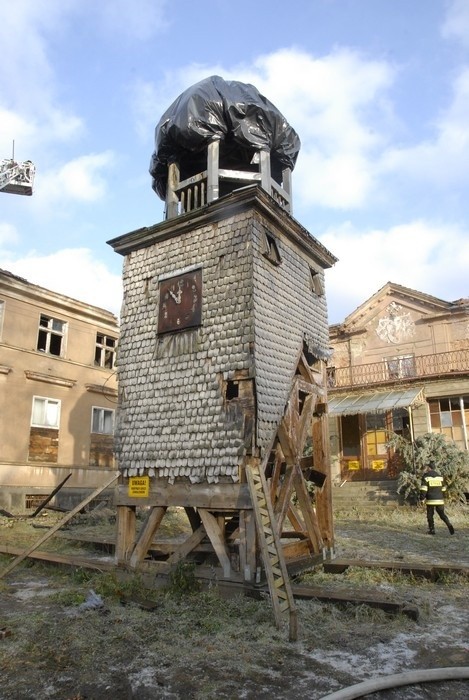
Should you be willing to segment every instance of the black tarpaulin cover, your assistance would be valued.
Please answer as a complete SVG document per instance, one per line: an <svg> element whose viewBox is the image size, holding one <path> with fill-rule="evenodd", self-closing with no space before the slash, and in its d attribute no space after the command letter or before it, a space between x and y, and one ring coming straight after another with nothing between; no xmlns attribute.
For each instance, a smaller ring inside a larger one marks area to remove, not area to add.
<svg viewBox="0 0 469 700"><path fill-rule="evenodd" d="M225 168L248 170L253 168L251 162L254 151L266 150L270 151L272 176L280 183L283 168L294 168L300 147L300 138L276 107L252 85L234 81L226 81L218 76L211 76L190 87L175 100L162 116L155 129L155 150L152 156L149 170L152 177L152 187L160 198L165 199L166 193L168 164L173 160L179 161L182 180L206 168L206 150L210 140L220 139L220 165Z"/></svg>

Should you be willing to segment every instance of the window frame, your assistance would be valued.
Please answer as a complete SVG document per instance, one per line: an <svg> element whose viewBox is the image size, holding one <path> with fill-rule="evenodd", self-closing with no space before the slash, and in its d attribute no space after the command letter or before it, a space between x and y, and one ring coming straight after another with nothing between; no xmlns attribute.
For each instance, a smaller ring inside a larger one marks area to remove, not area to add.
<svg viewBox="0 0 469 700"><path fill-rule="evenodd" d="M37 351L55 357L65 357L65 350L67 330L67 322L41 311L39 321L36 348ZM51 352L51 341L58 338L60 339L60 353ZM40 341L41 333L46 334L45 348L40 347ZM54 327L54 323L62 324L60 330ZM42 325L42 320L47 318L47 325Z"/></svg>
<svg viewBox="0 0 469 700"><path fill-rule="evenodd" d="M456 396L427 397L428 421L431 433L441 434L447 439L455 443L459 447L466 451L469 451L469 416L466 415L469 409L469 395L460 395ZM441 404L447 402L447 408ZM431 410L436 407L439 410Z"/></svg>
<svg viewBox="0 0 469 700"><path fill-rule="evenodd" d="M265 231L265 229L262 233L263 237L261 255L267 260L274 266L280 266L282 263L282 258L280 250L279 241L270 231Z"/></svg>
<svg viewBox="0 0 469 700"><path fill-rule="evenodd" d="M393 380L415 377L416 375L416 369L415 354L409 353L411 354L400 355L384 358L384 362L386 371L386 378ZM392 370L391 366L394 362L397 368Z"/></svg>
<svg viewBox="0 0 469 700"><path fill-rule="evenodd" d="M321 275L321 272L313 267L310 266L310 286L311 290L316 296L320 297L324 296L325 292L324 282Z"/></svg>
<svg viewBox="0 0 469 700"><path fill-rule="evenodd" d="M32 400L32 405L30 426L33 428L41 428L59 430L60 426L61 410L61 400L37 395L33 395ZM41 423L35 421L34 418L36 413L35 409L36 403L39 401L45 402L45 409L43 412L45 420L47 417L47 411L48 405L56 404L57 408L57 413L56 424L50 424L46 421Z"/></svg>
<svg viewBox="0 0 469 700"><path fill-rule="evenodd" d="M98 331L97 330L96 334L94 361L94 366L112 370L116 368L116 357L118 338ZM106 363L106 352L109 352L112 357L112 359L109 367ZM114 345L112 347L107 344L107 340L114 341ZM99 338L103 338L103 342L99 342ZM99 351L99 362L97 359L98 353Z"/></svg>
<svg viewBox="0 0 469 700"><path fill-rule="evenodd" d="M103 406L92 406L91 415L91 422L90 433L96 435L114 435L115 427L115 410L102 407ZM106 413L110 414L112 418L112 428L111 432L106 431L104 430L105 424L105 415ZM102 429L95 430L95 415L98 411L100 415L98 419L99 427L102 425Z"/></svg>

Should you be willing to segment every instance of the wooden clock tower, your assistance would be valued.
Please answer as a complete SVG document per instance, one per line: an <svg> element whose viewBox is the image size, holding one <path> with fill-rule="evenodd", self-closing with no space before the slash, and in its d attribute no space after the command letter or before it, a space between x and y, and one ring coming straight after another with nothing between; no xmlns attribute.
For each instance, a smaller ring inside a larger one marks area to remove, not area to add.
<svg viewBox="0 0 469 700"><path fill-rule="evenodd" d="M289 570L298 571L330 553L334 545L329 468L325 366L330 348L323 272L337 260L291 216L290 172L285 169L281 183L271 177L269 153L258 152L258 172L221 170L216 139L207 148L207 169L181 181L179 164L173 160L168 171L167 219L153 226L136 230L108 242L124 259L124 293L118 361L119 399L115 448L121 475L117 493L117 558L119 565L166 575L182 560L194 563L196 576L240 589L268 583L277 624L289 614L291 639L296 638L296 611L289 581ZM191 527L183 541L158 541L158 529L168 508L184 508ZM147 515L143 527L137 528L136 509L146 507ZM219 197L223 182L229 184L227 193ZM313 502L310 485L316 483Z"/></svg>

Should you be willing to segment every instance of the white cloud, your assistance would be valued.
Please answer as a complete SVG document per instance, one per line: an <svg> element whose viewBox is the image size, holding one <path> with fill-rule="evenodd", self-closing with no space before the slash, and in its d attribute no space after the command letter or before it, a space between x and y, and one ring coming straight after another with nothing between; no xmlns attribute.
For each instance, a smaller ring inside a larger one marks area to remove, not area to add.
<svg viewBox="0 0 469 700"><path fill-rule="evenodd" d="M58 201L62 202L71 200L85 202L92 202L100 199L106 194L107 188L106 182L102 176L102 172L111 167L114 162L114 156L112 152L108 151L98 154L92 154L80 157L70 161L56 170L45 173L37 179L36 194L35 200L40 207L49 206Z"/></svg>
<svg viewBox="0 0 469 700"><path fill-rule="evenodd" d="M442 28L442 35L448 39L455 39L459 41L468 48L469 46L469 3L465 0L452 0L449 5L446 18Z"/></svg>
<svg viewBox="0 0 469 700"><path fill-rule="evenodd" d="M48 53L48 37L61 32L71 16L73 8L77 5L76 0L23 0L19 3L0 3L0 41L3 59L0 63L0 109L2 113L2 132L0 138L0 147L4 148L14 138L26 148L38 142L72 137L82 129L81 119L58 107L57 101L54 68Z"/></svg>
<svg viewBox="0 0 469 700"><path fill-rule="evenodd" d="M13 244L17 244L19 240L19 236L17 230L12 224L4 222L0 222L0 253L5 249L10 247Z"/></svg>
<svg viewBox="0 0 469 700"><path fill-rule="evenodd" d="M49 255L41 255L33 251L24 258L14 260L12 256L2 262L2 266L9 271L28 280L29 282L80 301L109 310L118 315L120 311L122 296L122 282L121 277L110 272L105 265L95 259L91 250L86 248L62 249Z"/></svg>
<svg viewBox="0 0 469 700"><path fill-rule="evenodd" d="M469 68L463 68L453 82L453 99L448 108L435 123L435 136L433 140L427 140L409 148L391 149L384 153L381 165L383 173L394 171L400 175L405 174L423 183L432 183L444 186L461 185L461 178L469 179L469 133L467 125L467 116L469 112Z"/></svg>
<svg viewBox="0 0 469 700"><path fill-rule="evenodd" d="M389 281L440 297L442 288L446 290L447 302L463 296L469 296L469 283L466 275L469 264L469 231L457 226L443 225L422 221L415 221L385 229L358 231L349 223L333 230L329 230L318 236L323 244L340 259L332 269L326 271L326 286L329 308L335 310L331 322L340 322L359 305Z"/></svg>

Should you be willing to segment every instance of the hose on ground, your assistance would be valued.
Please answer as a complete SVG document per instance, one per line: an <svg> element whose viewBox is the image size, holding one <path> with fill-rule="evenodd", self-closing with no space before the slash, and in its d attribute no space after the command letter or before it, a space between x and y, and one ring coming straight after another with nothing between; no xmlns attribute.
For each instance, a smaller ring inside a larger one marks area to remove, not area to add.
<svg viewBox="0 0 469 700"><path fill-rule="evenodd" d="M464 680L469 679L469 667L447 667L445 668L415 670L367 680L352 686L347 687L323 697L321 700L355 700L371 693L401 686L432 681L459 680Z"/></svg>

